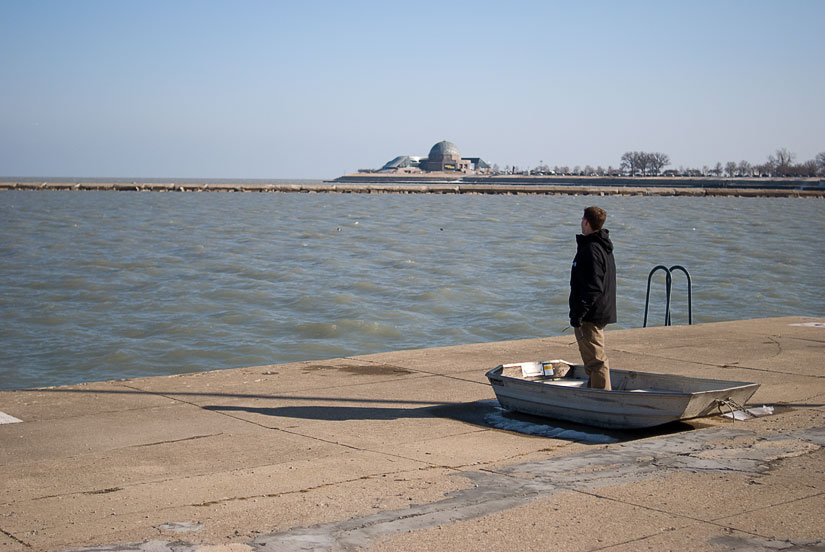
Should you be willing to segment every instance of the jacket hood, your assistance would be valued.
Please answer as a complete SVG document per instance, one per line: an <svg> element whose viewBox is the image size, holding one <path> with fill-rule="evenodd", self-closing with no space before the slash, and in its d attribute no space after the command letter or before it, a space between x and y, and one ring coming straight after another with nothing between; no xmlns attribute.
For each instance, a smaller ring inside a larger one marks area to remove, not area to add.
<svg viewBox="0 0 825 552"><path fill-rule="evenodd" d="M613 249L613 244L609 237L609 231L610 230L603 228L598 231L588 235L579 234L576 236L578 245L592 241L600 243L607 253L612 253Z"/></svg>

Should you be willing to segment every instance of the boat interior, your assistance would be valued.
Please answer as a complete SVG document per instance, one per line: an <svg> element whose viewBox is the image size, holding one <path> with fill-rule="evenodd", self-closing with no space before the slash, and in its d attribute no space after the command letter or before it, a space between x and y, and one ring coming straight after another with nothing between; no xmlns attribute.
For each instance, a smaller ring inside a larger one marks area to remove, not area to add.
<svg viewBox="0 0 825 552"><path fill-rule="evenodd" d="M644 393L652 392L674 394L693 393L718 389L720 381L671 375L619 370L611 370L611 386L613 391ZM505 377L513 378L551 386L574 388L587 388L588 377L582 365L555 360L539 362L506 364L502 365L500 374ZM540 375L534 375L533 365L540 364L545 368ZM740 382L725 382L723 383L740 384Z"/></svg>

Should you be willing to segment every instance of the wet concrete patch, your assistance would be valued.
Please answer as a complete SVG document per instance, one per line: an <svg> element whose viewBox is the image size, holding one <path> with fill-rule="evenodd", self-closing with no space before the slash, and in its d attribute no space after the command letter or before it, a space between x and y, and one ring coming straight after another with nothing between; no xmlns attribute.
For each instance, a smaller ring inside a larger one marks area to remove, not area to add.
<svg viewBox="0 0 825 552"><path fill-rule="evenodd" d="M720 552L738 552L742 551L755 552L772 552L776 551L789 552L825 552L825 540L821 540L817 542L801 542L795 543L787 541L780 541L773 539L752 538L731 536L722 536L711 539L709 543L713 550Z"/></svg>
<svg viewBox="0 0 825 552"><path fill-rule="evenodd" d="M452 493L444 500L429 504L413 505L407 510L388 511L340 522L297 529L257 538L252 545L261 550L284 551L307 550L354 550L360 547L368 547L374 539L397 533L429 528L484 516L523 505L559 492L574 490L591 490L608 485L625 484L654 477L669 471L698 470L740 471L755 474L767 471L773 461L813 450L825 436L825 430L808 430L795 435L782 436L763 447L741 446L727 449L722 458L715 458L713 453L719 441L726 442L741 436L754 437L753 432L731 429L713 430L675 434L659 439L636 441L568 456L535 462L512 465L498 472L485 471L460 473L475 483L473 488Z"/></svg>
<svg viewBox="0 0 825 552"><path fill-rule="evenodd" d="M177 533L188 532L195 532L203 529L203 524L199 523L185 522L168 522L158 526L158 529Z"/></svg>
<svg viewBox="0 0 825 552"><path fill-rule="evenodd" d="M351 364L333 365L314 364L300 368L307 373L318 371L324 371L333 370L359 376L401 375L407 375L416 373L403 367L385 364Z"/></svg>
<svg viewBox="0 0 825 552"><path fill-rule="evenodd" d="M540 437L557 439L594 444L606 444L618 442L619 438L602 433L597 430L571 427L560 427L544 423L536 423L529 419L518 419L522 417L499 407L493 407L489 413L483 419L488 426L503 430Z"/></svg>
<svg viewBox="0 0 825 552"><path fill-rule="evenodd" d="M825 446L825 427L761 438L751 431L733 428L717 428L702 431L677 433L654 439L631 441L561 457L511 465L497 471L464 471L455 475L473 481L473 487L448 494L443 500L425 504L414 504L406 509L384 511L343 521L296 528L259 537L248 543L253 549L263 551L345 551L368 547L377 539L404 532L426 529L481 517L525 505L560 492L589 491L603 487L638 482L674 472L734 472L757 475L769 471L774 462L812 452ZM197 550L198 546L179 542L167 543L153 542L119 547L84 548L78 550L165 551L187 552ZM742 545L760 545L754 550L822 550L821 543L783 541L784 547L774 548L775 541L747 539ZM715 538L707 544L719 550L733 550L734 541Z"/></svg>

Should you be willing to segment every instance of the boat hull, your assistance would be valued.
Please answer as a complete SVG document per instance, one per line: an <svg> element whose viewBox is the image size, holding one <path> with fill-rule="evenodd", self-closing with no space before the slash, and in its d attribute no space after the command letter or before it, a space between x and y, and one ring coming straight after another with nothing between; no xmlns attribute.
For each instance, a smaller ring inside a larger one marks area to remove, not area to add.
<svg viewBox="0 0 825 552"><path fill-rule="evenodd" d="M545 417L611 429L638 429L657 426L671 422L717 414L730 409L730 405L744 405L759 388L759 384L754 383L616 370L611 371L612 391L586 388L586 377L582 366L572 366L571 377L556 379L526 379L502 375L503 366L498 366L486 374L500 404L510 410Z"/></svg>

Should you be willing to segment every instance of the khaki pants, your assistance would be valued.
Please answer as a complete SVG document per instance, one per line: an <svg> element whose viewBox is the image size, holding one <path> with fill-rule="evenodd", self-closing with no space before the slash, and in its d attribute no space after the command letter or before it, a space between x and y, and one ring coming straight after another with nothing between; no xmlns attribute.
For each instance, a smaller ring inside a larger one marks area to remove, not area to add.
<svg viewBox="0 0 825 552"><path fill-rule="evenodd" d="M582 322L581 327L574 329L580 353L585 367L585 371L589 378L588 387L593 388L611 390L611 385L608 361L604 346L604 326L599 326L590 322Z"/></svg>

